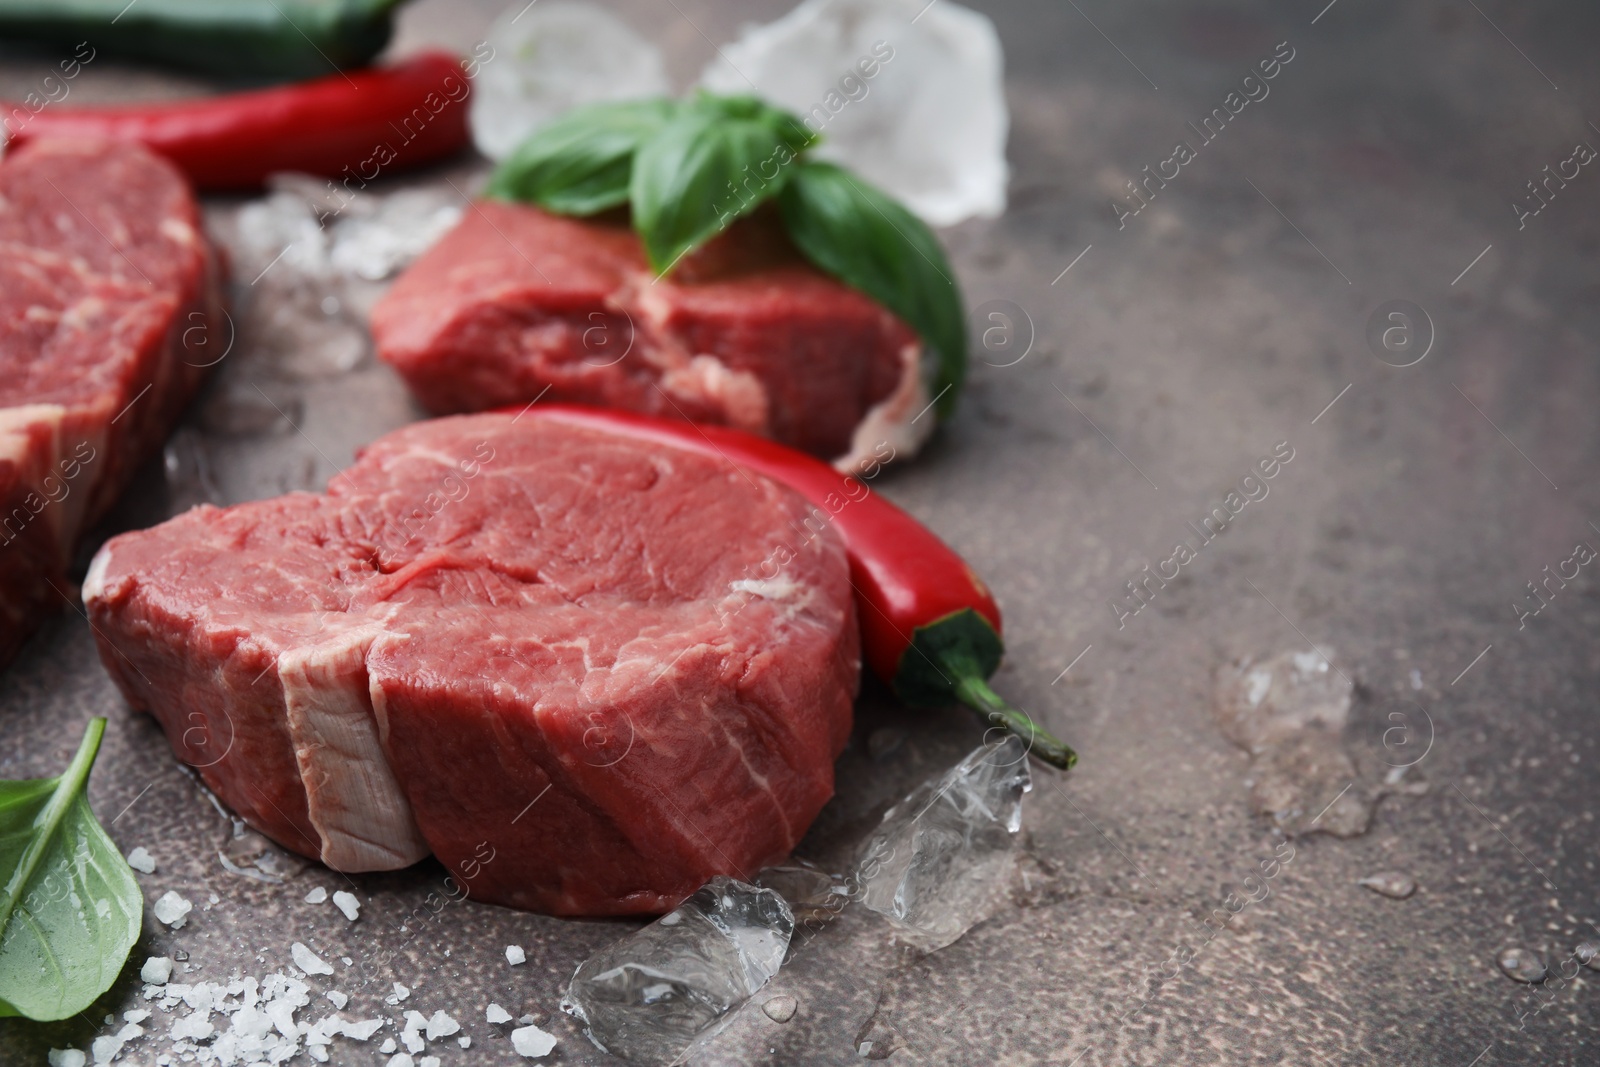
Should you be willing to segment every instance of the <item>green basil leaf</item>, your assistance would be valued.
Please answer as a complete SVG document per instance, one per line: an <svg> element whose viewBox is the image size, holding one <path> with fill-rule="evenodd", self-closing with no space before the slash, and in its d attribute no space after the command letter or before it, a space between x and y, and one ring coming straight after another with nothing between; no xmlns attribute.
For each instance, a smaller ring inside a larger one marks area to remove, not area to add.
<svg viewBox="0 0 1600 1067"><path fill-rule="evenodd" d="M794 170L778 200L788 233L803 254L821 270L862 291L890 309L916 331L937 359L933 385L938 415L945 418L952 411L965 374L968 342L961 295L955 276L936 237L916 216L885 194L834 164L806 160Z"/></svg>
<svg viewBox="0 0 1600 1067"><path fill-rule="evenodd" d="M58 778L0 782L0 986L0 1015L23 1015L36 1020L58 1020L77 1014L94 1002L116 980L140 931L143 903L141 891L122 855L95 818L85 798L86 783L106 726L105 718L93 719L69 768Z"/></svg>
<svg viewBox="0 0 1600 1067"><path fill-rule="evenodd" d="M678 113L680 105L665 98L615 103L601 103L577 108L532 134L493 172L485 194L493 198L533 203L558 214L591 215L627 202L634 157L639 146L663 128Z"/></svg>
<svg viewBox="0 0 1600 1067"><path fill-rule="evenodd" d="M794 117L751 98L702 96L690 102L679 115L641 146L634 159L630 195L634 224L656 273L665 273L681 257L780 192L798 156L814 138Z"/></svg>

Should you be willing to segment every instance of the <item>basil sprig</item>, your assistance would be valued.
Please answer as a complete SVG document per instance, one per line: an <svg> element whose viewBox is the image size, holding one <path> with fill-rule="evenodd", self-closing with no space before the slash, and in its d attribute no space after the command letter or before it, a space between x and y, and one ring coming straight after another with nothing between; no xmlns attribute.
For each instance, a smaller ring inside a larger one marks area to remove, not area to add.
<svg viewBox="0 0 1600 1067"><path fill-rule="evenodd" d="M21 1015L37 1020L59 1020L82 1012L114 982L140 932L143 900L140 890L123 856L94 817L85 796L86 783L106 726L105 718L92 719L77 753L61 777L0 782L0 966L0 1016Z"/></svg>
<svg viewBox="0 0 1600 1067"><path fill-rule="evenodd" d="M942 418L951 412L965 372L966 330L960 293L951 269L936 238L910 211L882 192L834 164L809 161L797 170L780 196L779 205L790 237L805 256L821 269L871 296L915 328L939 361L934 383L937 411Z"/></svg>
<svg viewBox="0 0 1600 1067"><path fill-rule="evenodd" d="M587 216L627 204L651 265L658 274L667 274L679 260L764 203L775 200L791 240L815 266L887 307L917 332L934 361L933 389L940 418L951 413L965 373L967 341L961 294L953 272L935 236L918 218L889 196L839 166L806 158L817 137L792 115L749 96L719 96L703 92L683 101L656 99L590 105L577 109L533 134L492 175L486 194L494 198L531 203L557 214Z"/></svg>

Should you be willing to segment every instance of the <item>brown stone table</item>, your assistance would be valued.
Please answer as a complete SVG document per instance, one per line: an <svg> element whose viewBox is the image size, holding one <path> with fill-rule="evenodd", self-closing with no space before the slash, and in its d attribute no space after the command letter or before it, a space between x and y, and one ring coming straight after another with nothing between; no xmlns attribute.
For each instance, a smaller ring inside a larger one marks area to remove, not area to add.
<svg viewBox="0 0 1600 1067"><path fill-rule="evenodd" d="M1027 356L981 349L959 413L921 460L882 478L880 490L928 522L988 578L1006 610L1011 652L996 685L1078 747L1082 763L1065 779L1040 769L1027 806L1024 868L1002 911L947 949L920 959L897 953L871 917L852 912L814 939L763 995L793 994L800 1011L781 1025L749 1005L692 1063L848 1064L864 1040L893 1062L939 1064L1594 1064L1600 1056L1600 974L1536 992L1500 974L1496 953L1520 945L1560 961L1600 922L1595 786L1600 587L1587 569L1524 620L1514 606L1582 540L1600 546L1600 211L1600 170L1587 166L1521 227L1513 204L1578 142L1600 144L1600 16L1575 6L1472 1L1118 5L987 3L1007 48L1013 175L1009 213L945 233L971 306L1009 300L1032 322ZM0 1020L0 1063L43 1065L48 1047L87 1047L105 1015L138 1005L137 963L150 954L189 953L188 982L284 968L292 941L381 964L381 985L340 978L354 1017L447 1009L475 1040L433 1043L444 1065L522 1063L482 1013L487 1002L549 1017L559 1064L609 1063L555 1007L575 964L629 924L563 921L467 903L438 906L442 867L352 879L364 908L356 924L302 896L346 880L314 866L277 885L226 871L217 852L239 845L149 720L129 713L98 666L84 619L67 611L47 624L0 680L0 775L25 778L61 768L91 714L111 717L90 798L121 848L148 847L160 866L140 879L148 901L174 888L197 905L176 934L148 917L133 968L83 1019L46 1026ZM1311 648L1333 649L1358 691L1345 741L1360 796L1379 790L1396 724L1427 722L1428 753L1380 803L1364 836L1303 836L1266 897L1157 988L1147 981L1281 840L1249 806L1248 759L1221 735L1209 707L1213 670L1236 656ZM101 537L206 497L231 501L320 484L364 441L419 415L394 376L359 350L350 370L300 366L269 334L261 296L172 452L179 471L200 457L208 480L172 482L152 463ZM869 686L833 801L801 851L839 863L895 797L975 744L982 730L963 713L912 714ZM1296 451L1263 500L1252 503L1136 616L1110 607L1279 441ZM684 85L743 19L776 16L783 3L634 2L616 7L666 49ZM1120 228L1111 202L1162 159L1282 40L1295 50L1265 99L1251 105ZM405 11L397 47L473 46L497 5L423 0ZM1369 315L1394 298L1422 306L1435 334L1426 358L1403 369L1378 359L1365 338ZM74 83L75 103L190 93L199 83L102 61ZM0 96L22 95L50 69L50 57L8 53L0 63ZM467 160L383 187L470 188L485 164ZM1381 869L1416 878L1411 899L1390 900L1356 884ZM385 1063L376 1042L334 1044L335 1063ZM241 200L208 205L215 226L231 226ZM392 980L414 991L399 1009L382 1003ZM505 945L523 945L528 963L508 967ZM154 1062L142 1042L122 1062Z"/></svg>

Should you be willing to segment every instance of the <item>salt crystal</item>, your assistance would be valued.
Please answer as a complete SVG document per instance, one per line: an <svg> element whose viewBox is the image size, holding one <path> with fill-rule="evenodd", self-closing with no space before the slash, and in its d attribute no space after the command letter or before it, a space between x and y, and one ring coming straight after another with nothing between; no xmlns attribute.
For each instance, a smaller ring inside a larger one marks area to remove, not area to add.
<svg viewBox="0 0 1600 1067"><path fill-rule="evenodd" d="M402 1032L400 1040L409 1052L420 1053L426 1046L426 1042L420 1033L414 1030L407 1030Z"/></svg>
<svg viewBox="0 0 1600 1067"><path fill-rule="evenodd" d="M157 919L173 929L179 929L183 927L192 908L192 903L174 891L168 891L154 903L153 912Z"/></svg>
<svg viewBox="0 0 1600 1067"><path fill-rule="evenodd" d="M48 1061L49 1067L85 1067L87 1058L84 1052L76 1049L52 1049L48 1053Z"/></svg>
<svg viewBox="0 0 1600 1067"><path fill-rule="evenodd" d="M126 857L128 864L133 869L146 874L154 873L156 866L152 855L142 846L132 850Z"/></svg>
<svg viewBox="0 0 1600 1067"><path fill-rule="evenodd" d="M410 994L410 989L406 986L396 981L393 985L393 991L392 995L397 1002L406 1000Z"/></svg>
<svg viewBox="0 0 1600 1067"><path fill-rule="evenodd" d="M776 22L745 29L738 40L723 46L702 75L701 85L717 93L756 94L792 111L824 139L813 154L843 164L902 201L931 225L946 226L971 217L996 217L1004 211L1008 172L1005 150L1009 120L1002 83L1003 53L991 18L950 2L933 4L923 0L806 0Z"/></svg>
<svg viewBox="0 0 1600 1067"><path fill-rule="evenodd" d="M487 1006L486 1013L486 1021L491 1024L504 1024L512 1021L513 1016L498 1004L492 1003Z"/></svg>
<svg viewBox="0 0 1600 1067"><path fill-rule="evenodd" d="M391 1057L387 1062L386 1067L415 1067L415 1062L410 1054L400 1053Z"/></svg>
<svg viewBox="0 0 1600 1067"><path fill-rule="evenodd" d="M380 1053L385 1054L393 1053L398 1049L398 1044L394 1038L386 1038L379 1048Z"/></svg>
<svg viewBox="0 0 1600 1067"><path fill-rule="evenodd" d="M214 1032L214 1027L207 1017L209 1013L205 1011L196 1011L173 1022L168 1033L175 1040L185 1040L202 1041L212 1036Z"/></svg>
<svg viewBox="0 0 1600 1067"><path fill-rule="evenodd" d="M526 1025L535 1024L539 1021L536 1016L530 1014L526 1014L518 1018L517 1022L521 1025Z"/></svg>
<svg viewBox="0 0 1600 1067"><path fill-rule="evenodd" d="M114 1036L110 1035L106 1035L95 1038L91 1045L91 1055L96 1066L109 1064L116 1055L121 1051L123 1043Z"/></svg>
<svg viewBox="0 0 1600 1067"><path fill-rule="evenodd" d="M346 1023L344 1030L345 1036L358 1041L367 1041L384 1025L384 1020L379 1018L353 1023ZM389 1051L393 1051L392 1044Z"/></svg>
<svg viewBox="0 0 1600 1067"><path fill-rule="evenodd" d="M309 974L330 975L334 973L333 967L302 943L294 942L291 947L291 955L294 962L299 968Z"/></svg>
<svg viewBox="0 0 1600 1067"><path fill-rule="evenodd" d="M140 976L143 981L155 986L164 986L169 982L174 966L174 961L167 957L152 957L147 959L141 969Z"/></svg>
<svg viewBox="0 0 1600 1067"><path fill-rule="evenodd" d="M265 1010L275 1029L286 1038L294 1039L299 1035L299 1028L294 1018L296 1006L284 1000L277 1000L268 1004Z"/></svg>
<svg viewBox="0 0 1600 1067"><path fill-rule="evenodd" d="M556 1038L533 1024L513 1030L511 1037L514 1050L525 1058L542 1058L556 1047Z"/></svg>
<svg viewBox="0 0 1600 1067"><path fill-rule="evenodd" d="M133 1023L141 1023L148 1020L152 1014L150 1011L142 1009L133 1009L123 1013L123 1017L126 1022Z"/></svg>
<svg viewBox="0 0 1600 1067"><path fill-rule="evenodd" d="M323 1046L317 1045L312 1045L307 1048L308 1055L317 1062L324 1063L329 1062L329 1054Z"/></svg>
<svg viewBox="0 0 1600 1067"><path fill-rule="evenodd" d="M342 890L334 893L332 898L335 905L346 917L350 921L354 921L359 917L360 901L352 894Z"/></svg>
<svg viewBox="0 0 1600 1067"><path fill-rule="evenodd" d="M320 886L312 889L305 897L304 901L309 904L320 904L324 902L328 899L328 893L325 888Z"/></svg>
<svg viewBox="0 0 1600 1067"><path fill-rule="evenodd" d="M508 963L513 966L523 964L526 960L526 954L522 947L515 945L508 945L505 950L505 953Z"/></svg>
<svg viewBox="0 0 1600 1067"><path fill-rule="evenodd" d="M426 1035L428 1040L434 1040L453 1035L459 1032L461 1028L457 1021L441 1009L435 1012L433 1016L426 1022Z"/></svg>
<svg viewBox="0 0 1600 1067"><path fill-rule="evenodd" d="M474 142L480 151L495 161L507 157L532 132L573 107L592 102L662 95L670 91L661 50L597 3L546 2L536 6L516 0L491 25L484 42L492 50L488 58L481 59L472 84L470 118Z"/></svg>
<svg viewBox="0 0 1600 1067"><path fill-rule="evenodd" d="M331 990L325 993L326 998L333 1003L336 1008L343 1009L348 1003L349 999L348 995L338 990Z"/></svg>
<svg viewBox="0 0 1600 1067"><path fill-rule="evenodd" d="M458 1038L458 1044L460 1048L467 1049L471 1047L472 1041L471 1036L464 1035Z"/></svg>
<svg viewBox="0 0 1600 1067"><path fill-rule="evenodd" d="M418 1062L417 1067L440 1067L441 1061L439 1057L433 1056L424 1056Z"/></svg>

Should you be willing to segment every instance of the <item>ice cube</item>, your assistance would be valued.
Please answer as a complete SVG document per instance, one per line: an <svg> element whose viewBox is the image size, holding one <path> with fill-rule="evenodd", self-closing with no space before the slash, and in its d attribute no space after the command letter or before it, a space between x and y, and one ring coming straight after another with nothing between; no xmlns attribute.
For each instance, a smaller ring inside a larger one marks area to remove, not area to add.
<svg viewBox="0 0 1600 1067"><path fill-rule="evenodd" d="M653 1063L672 1062L694 1038L756 992L779 970L794 930L794 917L779 893L719 875L664 917L594 955L577 968L561 1007L584 1022L586 1035L599 1047L625 1059Z"/></svg>
<svg viewBox="0 0 1600 1067"><path fill-rule="evenodd" d="M1352 684L1324 652L1313 649L1234 661L1217 670L1213 710L1225 735L1253 756L1248 779L1253 810L1272 818L1279 828L1290 835L1324 832L1345 838L1366 832L1371 820L1373 801L1366 788L1352 788L1357 771L1340 738L1351 710Z"/></svg>
<svg viewBox="0 0 1600 1067"><path fill-rule="evenodd" d="M1004 211L1008 169L1004 154L1009 122L1002 81L1003 57L998 34L989 17L952 3L921 0L808 0L774 23L746 28L738 40L724 46L702 74L701 84L716 93L754 93L792 111L824 139L814 155L841 163L896 197L933 226L950 225L970 217L996 217Z"/></svg>
<svg viewBox="0 0 1600 1067"><path fill-rule="evenodd" d="M399 191L387 196L367 197L374 204L371 211L340 218L333 228L333 242L329 258L332 266L342 273L373 281L386 279L406 266L459 222L465 207L458 194L448 187L443 190L421 189Z"/></svg>
<svg viewBox="0 0 1600 1067"><path fill-rule="evenodd" d="M886 813L882 823L862 849L856 873L864 905L889 919L901 940L927 952L949 945L989 914L1008 881L1016 857L1023 795L1032 788L1026 746L1018 737L1010 736L997 744L980 746L945 774L924 783Z"/></svg>
<svg viewBox="0 0 1600 1067"><path fill-rule="evenodd" d="M849 892L844 880L812 866L778 866L761 869L754 878L754 885L776 891L784 898L797 922L815 928L833 919L849 900Z"/></svg>
<svg viewBox="0 0 1600 1067"><path fill-rule="evenodd" d="M517 0L492 23L485 40L492 54L479 60L471 97L470 120L474 143L483 154L495 160L505 159L532 132L573 107L592 102L661 95L670 91L660 50L603 7L594 3L548 2L535 5Z"/></svg>

